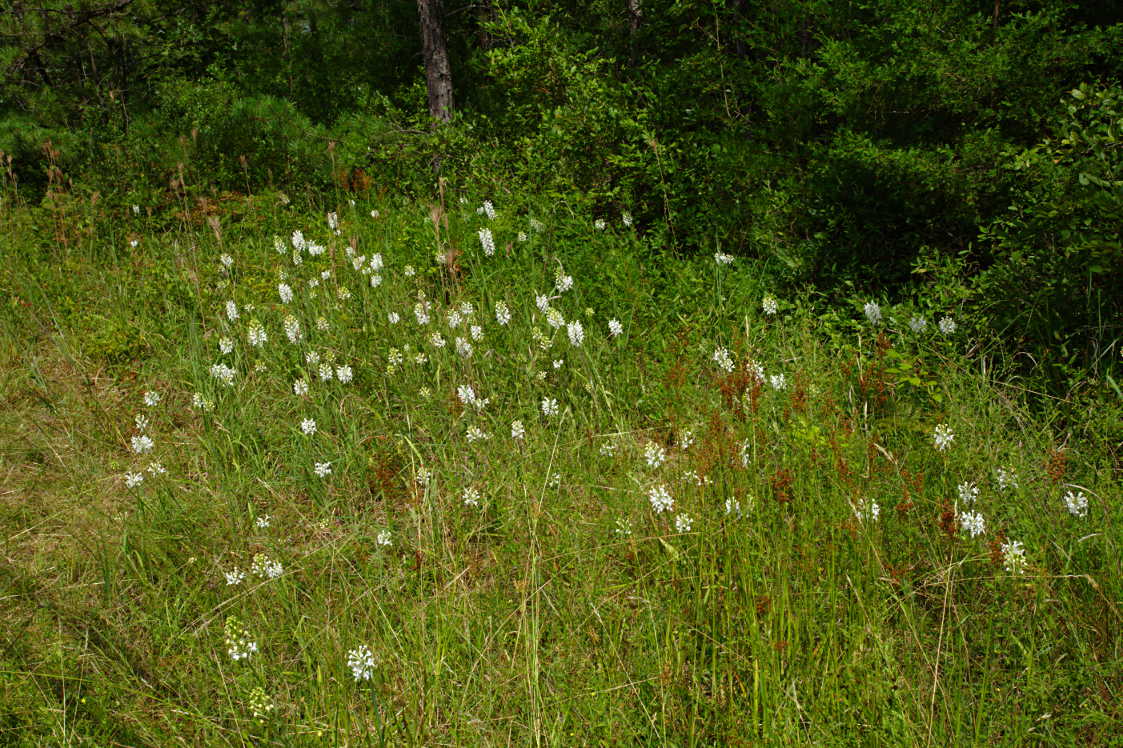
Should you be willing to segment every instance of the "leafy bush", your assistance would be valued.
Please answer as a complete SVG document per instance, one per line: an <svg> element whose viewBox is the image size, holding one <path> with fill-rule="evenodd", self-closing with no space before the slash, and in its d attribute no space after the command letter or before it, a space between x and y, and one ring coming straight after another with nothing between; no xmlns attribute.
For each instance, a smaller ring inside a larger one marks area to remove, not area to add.
<svg viewBox="0 0 1123 748"><path fill-rule="evenodd" d="M992 263L974 278L978 310L999 334L1018 347L1028 346L1055 381L1081 366L1115 367L1123 324L1123 254L1118 227L1123 224L1123 155L1118 147L1123 130L1123 88L1112 86L1082 85L1069 93L1046 138L1030 148L1010 152L1004 166L1019 180L1008 210L982 227L981 238Z"/></svg>

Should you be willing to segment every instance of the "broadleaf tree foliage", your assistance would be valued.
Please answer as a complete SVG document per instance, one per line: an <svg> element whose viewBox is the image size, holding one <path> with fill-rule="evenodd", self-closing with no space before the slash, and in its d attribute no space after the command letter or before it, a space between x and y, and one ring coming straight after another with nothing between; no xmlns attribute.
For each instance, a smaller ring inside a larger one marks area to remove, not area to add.
<svg viewBox="0 0 1123 748"><path fill-rule="evenodd" d="M10 177L26 200L41 200L56 168L75 184L123 204L143 193L158 203L181 168L188 172L180 184L240 191L297 185L434 190L434 164L443 178L485 186L524 184L608 216L629 210L652 239L685 251L725 251L764 258L779 276L833 293L856 287L894 293L945 280L947 267L971 283L970 305L1011 339L1062 348L1067 363L1096 361L1120 334L1123 301L1113 292L1123 258L1118 242L1099 228L1116 214L1120 189L1117 176L1092 167L1117 160L1117 122L1094 124L1108 111L1071 113L1088 101L1118 101L1123 64L1123 19L1115 4L1075 4L1061 0L841 3L824 0L594 0L590 2L531 0L254 0L244 3L153 0L18 0L0 16L0 149L11 158ZM1024 283L1047 289L1023 309L1010 268L1024 267ZM1079 288L1088 304L1064 303ZM1074 116L1084 124L1075 139L1068 130Z"/></svg>

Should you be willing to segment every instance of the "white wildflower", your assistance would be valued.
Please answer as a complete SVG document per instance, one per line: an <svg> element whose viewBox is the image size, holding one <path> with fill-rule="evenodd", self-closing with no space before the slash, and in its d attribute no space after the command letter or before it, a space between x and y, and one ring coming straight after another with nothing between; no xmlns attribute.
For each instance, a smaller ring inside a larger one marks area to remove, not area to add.
<svg viewBox="0 0 1123 748"><path fill-rule="evenodd" d="M293 300L293 292L290 286L286 283L279 283L277 287L279 296L282 303L287 304Z"/></svg>
<svg viewBox="0 0 1123 748"><path fill-rule="evenodd" d="M946 451L950 446L954 438L954 434L951 429L947 424L940 424L935 427L933 438L935 448L939 451Z"/></svg>
<svg viewBox="0 0 1123 748"><path fill-rule="evenodd" d="M225 312L228 320L232 322L238 319L239 315L237 306L233 300L228 300L225 305Z"/></svg>
<svg viewBox="0 0 1123 748"><path fill-rule="evenodd" d="M511 438L517 440L522 440L525 436L525 428L523 422L520 420L514 420L511 424Z"/></svg>
<svg viewBox="0 0 1123 748"><path fill-rule="evenodd" d="M295 316L289 314L284 318L283 325L286 336L290 343L295 344L299 343L303 337L301 328L299 322Z"/></svg>
<svg viewBox="0 0 1123 748"><path fill-rule="evenodd" d="M985 533L985 521L980 512L966 512L959 515L960 527L964 532L969 533L972 538Z"/></svg>
<svg viewBox="0 0 1123 748"><path fill-rule="evenodd" d="M231 616L226 619L224 628L225 642L228 654L233 660L238 661L247 659L258 651L258 646L249 632L237 617Z"/></svg>
<svg viewBox="0 0 1123 748"><path fill-rule="evenodd" d="M734 262L734 256L719 251L714 254L715 261L718 265L729 266Z"/></svg>
<svg viewBox="0 0 1123 748"><path fill-rule="evenodd" d="M276 709L276 705L272 697L267 694L262 686L255 686L248 695L247 702L251 713L254 718L260 720L264 720Z"/></svg>
<svg viewBox="0 0 1123 748"><path fill-rule="evenodd" d="M582 323L576 320L567 324L567 332L569 340L572 346L577 347L582 345L584 338L584 332Z"/></svg>
<svg viewBox="0 0 1123 748"><path fill-rule="evenodd" d="M1015 574L1023 574L1027 565L1023 544L1019 541L1014 540L1002 543L1000 550L1003 556L1004 568L1009 572Z"/></svg>
<svg viewBox="0 0 1123 748"><path fill-rule="evenodd" d="M549 417L555 416L558 412L559 407L558 402L555 398L544 397L540 403L541 410L544 416Z"/></svg>
<svg viewBox="0 0 1123 748"><path fill-rule="evenodd" d="M342 384L347 384L351 382L353 378L353 371L351 366L347 365L343 365L336 367L335 372L336 379Z"/></svg>
<svg viewBox="0 0 1123 748"><path fill-rule="evenodd" d="M618 319L612 318L608 323L609 333L611 337L617 337L623 333L623 326Z"/></svg>
<svg viewBox="0 0 1123 748"><path fill-rule="evenodd" d="M784 390L786 387L786 379L785 375L781 373L782 374L775 374L770 376L769 379L771 386L774 390Z"/></svg>
<svg viewBox="0 0 1123 748"><path fill-rule="evenodd" d="M876 303L872 301L865 303L864 310L865 314L870 323L876 325L880 323L882 319L882 314L880 306Z"/></svg>
<svg viewBox="0 0 1123 748"><path fill-rule="evenodd" d="M219 339L218 343L221 354L226 355L230 354L234 349L235 343L230 337L223 337Z"/></svg>
<svg viewBox="0 0 1123 748"><path fill-rule="evenodd" d="M127 472L124 477L126 486L128 489L134 488L143 482L144 478L143 473L134 472Z"/></svg>
<svg viewBox="0 0 1123 748"><path fill-rule="evenodd" d="M131 438L131 447L134 453L139 454L144 454L149 452L154 448L154 443L152 439L146 435L140 434L142 435L136 435Z"/></svg>
<svg viewBox="0 0 1123 748"><path fill-rule="evenodd" d="M692 518L683 512L675 516L674 525L676 532L681 534L690 532L693 522Z"/></svg>
<svg viewBox="0 0 1123 748"><path fill-rule="evenodd" d="M866 499L860 499L851 506L855 517L861 521L875 521L879 518L880 512L880 507L876 502Z"/></svg>
<svg viewBox="0 0 1123 748"><path fill-rule="evenodd" d="M293 393L298 396L303 396L307 394L309 390L308 382L304 379L299 379L293 382Z"/></svg>
<svg viewBox="0 0 1123 748"><path fill-rule="evenodd" d="M1018 480L1016 473L1013 469L998 467L995 472L995 480L997 485L1000 490L1005 490L1009 488L1016 489L1019 487Z"/></svg>
<svg viewBox="0 0 1123 748"><path fill-rule="evenodd" d="M511 314L508 306L503 300L495 303L495 317L498 324L505 327L511 320Z"/></svg>
<svg viewBox="0 0 1123 748"><path fill-rule="evenodd" d="M462 496L463 504L467 506L478 507L480 499L480 493L475 487L468 487L463 490Z"/></svg>
<svg viewBox="0 0 1123 748"><path fill-rule="evenodd" d="M742 468L747 468L751 461L752 453L752 445L749 440L743 440L740 445L739 450L739 458Z"/></svg>
<svg viewBox="0 0 1123 748"><path fill-rule="evenodd" d="M959 484L957 488L959 500L965 504L973 504L977 499L979 495L979 488L974 482L965 482Z"/></svg>
<svg viewBox="0 0 1123 748"><path fill-rule="evenodd" d="M1071 515L1082 518L1087 516L1088 510L1088 500L1083 492L1069 490L1064 494L1063 499L1066 508Z"/></svg>
<svg viewBox="0 0 1123 748"><path fill-rule="evenodd" d="M306 418L301 421L300 428L303 433L310 436L315 434L317 430L317 425L315 420L311 418Z"/></svg>
<svg viewBox="0 0 1123 748"><path fill-rule="evenodd" d="M494 255L495 251L495 246L493 236L491 230L487 228L483 228L478 231L479 238L484 254L489 257Z"/></svg>
<svg viewBox="0 0 1123 748"><path fill-rule="evenodd" d="M275 579L279 577L283 574L283 564L264 553L256 553L253 559L251 567L251 573L260 578L266 579Z"/></svg>
<svg viewBox="0 0 1123 748"><path fill-rule="evenodd" d="M331 462L316 462L314 465L314 471L317 477L324 478L332 473Z"/></svg>
<svg viewBox="0 0 1123 748"><path fill-rule="evenodd" d="M650 489L648 493L648 499L653 509L656 513L660 513L673 510L674 500L665 485L660 484Z"/></svg>
<svg viewBox="0 0 1123 748"><path fill-rule="evenodd" d="M946 316L941 318L938 324L940 332L945 335L950 335L955 332L957 326L955 322L951 317Z"/></svg>
<svg viewBox="0 0 1123 748"><path fill-rule="evenodd" d="M769 316L775 316L778 312L778 302L772 295L766 295L762 301L762 308L765 314Z"/></svg>
<svg viewBox="0 0 1123 748"><path fill-rule="evenodd" d="M734 363L729 351L724 347L718 347L713 353L711 357L712 361L722 370L728 373L732 372L734 368Z"/></svg>
<svg viewBox="0 0 1123 748"><path fill-rule="evenodd" d="M324 382L330 381L334 375L333 367L329 364L325 362L320 364L318 367L318 374L321 381Z"/></svg>
<svg viewBox="0 0 1123 748"><path fill-rule="evenodd" d="M373 654L369 647L364 644L348 652L347 659L347 666L351 671L355 681L371 680L375 666L375 662Z"/></svg>
<svg viewBox="0 0 1123 748"><path fill-rule="evenodd" d="M224 573L225 582L229 586L239 585L245 578L245 572L236 567L229 571Z"/></svg>
<svg viewBox="0 0 1123 748"><path fill-rule="evenodd" d="M927 321L925 317L921 316L912 316L908 322L909 328L915 333L921 333L926 329Z"/></svg>
<svg viewBox="0 0 1123 748"><path fill-rule="evenodd" d="M255 523L256 528L261 529L268 529L271 525L271 519L272 519L270 515L262 515L256 518Z"/></svg>
<svg viewBox="0 0 1123 748"><path fill-rule="evenodd" d="M652 441L648 441L644 448L644 454L645 460L649 468L656 469L665 462L666 456L665 449L660 445Z"/></svg>
<svg viewBox="0 0 1123 748"><path fill-rule="evenodd" d="M267 334L261 323L255 320L249 324L247 332L247 339L251 346L256 347L262 347L268 340Z"/></svg>
<svg viewBox="0 0 1123 748"><path fill-rule="evenodd" d="M218 363L211 366L209 370L212 377L227 385L232 385L235 374L235 370L222 363Z"/></svg>

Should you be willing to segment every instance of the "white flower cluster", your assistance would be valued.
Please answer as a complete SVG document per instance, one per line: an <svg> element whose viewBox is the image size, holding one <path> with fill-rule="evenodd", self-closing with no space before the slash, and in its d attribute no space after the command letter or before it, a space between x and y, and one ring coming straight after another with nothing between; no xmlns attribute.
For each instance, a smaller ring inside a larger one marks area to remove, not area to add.
<svg viewBox="0 0 1123 748"><path fill-rule="evenodd" d="M368 645L363 644L354 649L350 650L347 657L347 665L356 681L371 680L375 666L374 655Z"/></svg>
<svg viewBox="0 0 1123 748"><path fill-rule="evenodd" d="M874 325L879 324L882 320L882 314L880 306L876 302L870 301L865 304L864 308L864 312L869 322Z"/></svg>
<svg viewBox="0 0 1123 748"><path fill-rule="evenodd" d="M728 350L724 347L718 347L712 354L711 359L719 368L727 373L731 373L734 368L734 362Z"/></svg>
<svg viewBox="0 0 1123 748"><path fill-rule="evenodd" d="M877 502L867 499L860 499L852 505L852 508L855 518L862 522L871 521L877 521L880 515L880 507Z"/></svg>
<svg viewBox="0 0 1123 748"><path fill-rule="evenodd" d="M951 429L947 424L940 424L935 427L933 438L935 448L939 451L946 451L951 445L954 438L954 434Z"/></svg>
<svg viewBox="0 0 1123 748"><path fill-rule="evenodd" d="M225 642L228 654L234 661L246 660L258 651L258 645L244 625L237 617L231 616L226 619L224 628Z"/></svg>
<svg viewBox="0 0 1123 748"><path fill-rule="evenodd" d="M1027 565L1023 544L1019 541L1014 540L1008 542L1002 543L1000 549L1003 556L1004 568L1009 572L1015 574L1023 574Z"/></svg>
<svg viewBox="0 0 1123 748"><path fill-rule="evenodd" d="M1088 510L1088 500L1083 492L1069 490L1064 494L1063 499L1066 508L1071 515L1082 518L1087 516Z"/></svg>
<svg viewBox="0 0 1123 748"><path fill-rule="evenodd" d="M495 253L495 248L494 239L491 230L487 228L483 228L478 231L479 238L484 254L489 257L493 256Z"/></svg>
<svg viewBox="0 0 1123 748"><path fill-rule="evenodd" d="M264 553L257 553L254 557L250 569L251 573L260 578L265 579L275 579L279 577L283 574L283 564Z"/></svg>
<svg viewBox="0 0 1123 748"><path fill-rule="evenodd" d="M648 491L648 499L653 509L657 514L673 510L674 504L674 500L665 485L659 484Z"/></svg>
<svg viewBox="0 0 1123 748"><path fill-rule="evenodd" d="M959 515L960 527L964 532L969 533L972 538L985 533L985 521L980 512L964 512Z"/></svg>

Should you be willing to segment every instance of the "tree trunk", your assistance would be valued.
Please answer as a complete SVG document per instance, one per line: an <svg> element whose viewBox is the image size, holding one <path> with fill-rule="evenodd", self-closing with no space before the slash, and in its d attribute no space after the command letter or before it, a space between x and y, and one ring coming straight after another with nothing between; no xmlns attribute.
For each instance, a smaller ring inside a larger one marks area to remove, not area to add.
<svg viewBox="0 0 1123 748"><path fill-rule="evenodd" d="M443 26L443 15L442 0L417 0L420 22L423 55L427 81L429 111L433 118L447 122L450 118L454 104L451 75Z"/></svg>

